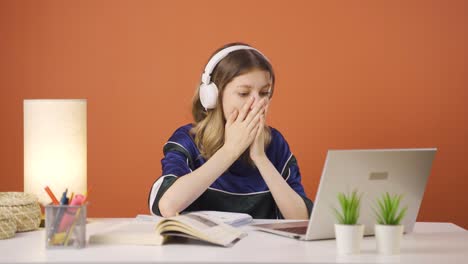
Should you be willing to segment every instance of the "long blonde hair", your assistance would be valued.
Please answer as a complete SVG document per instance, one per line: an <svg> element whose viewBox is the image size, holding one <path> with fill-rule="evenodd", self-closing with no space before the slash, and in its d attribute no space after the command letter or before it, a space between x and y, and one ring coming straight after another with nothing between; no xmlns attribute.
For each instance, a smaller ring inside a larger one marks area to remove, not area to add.
<svg viewBox="0 0 468 264"><path fill-rule="evenodd" d="M211 75L211 79L217 86L219 90L216 108L206 111L202 105L199 96L199 87L197 88L192 101L192 113L194 120L194 124L191 132L194 136L195 142L200 151L201 155L207 160L215 154L224 144L224 136L226 120L223 113L222 97L225 86L229 83L236 77L254 70L263 70L269 73L272 81L271 87L270 98L272 97L274 90L275 77L273 69L269 61L258 52L254 50L237 50L229 54L217 64ZM264 127L265 138L264 145L266 149L271 140L271 132L268 126ZM254 166L254 164L250 157L247 149L240 157L242 160ZM235 45L247 45L243 43L231 43L215 51L212 56L224 48Z"/></svg>

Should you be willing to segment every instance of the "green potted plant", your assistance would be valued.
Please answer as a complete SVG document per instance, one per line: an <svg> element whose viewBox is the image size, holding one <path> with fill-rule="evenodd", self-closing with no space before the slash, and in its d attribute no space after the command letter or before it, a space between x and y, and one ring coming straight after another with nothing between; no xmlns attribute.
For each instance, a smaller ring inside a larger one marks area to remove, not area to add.
<svg viewBox="0 0 468 264"><path fill-rule="evenodd" d="M334 208L333 209L338 223L335 224L335 235L337 243L337 249L339 254L356 254L360 253L360 246L364 231L364 225L358 223L360 208L360 204L362 195L355 190L350 194L338 193L337 196L341 210Z"/></svg>
<svg viewBox="0 0 468 264"><path fill-rule="evenodd" d="M377 243L377 251L381 254L390 255L395 254L399 254L400 250L400 242L404 231L404 227L401 222L407 212L408 206L400 210L400 202L404 196L400 195L391 195L387 192L379 199L377 199L377 209L373 209L376 215L377 223L375 226L375 235Z"/></svg>

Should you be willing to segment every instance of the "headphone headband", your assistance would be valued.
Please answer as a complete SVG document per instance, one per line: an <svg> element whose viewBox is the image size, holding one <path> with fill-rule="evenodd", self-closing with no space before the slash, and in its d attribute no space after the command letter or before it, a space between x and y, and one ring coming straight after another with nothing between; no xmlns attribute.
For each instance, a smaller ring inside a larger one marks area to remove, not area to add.
<svg viewBox="0 0 468 264"><path fill-rule="evenodd" d="M211 74L214 69L219 62L232 52L239 50L254 50L261 54L267 61L268 59L261 52L254 48L246 45L233 45L235 46L230 46L217 52L209 61L206 66L203 74L202 75L202 83L205 84L209 84L211 81Z"/></svg>
<svg viewBox="0 0 468 264"><path fill-rule="evenodd" d="M239 50L254 50L263 56L264 59L268 60L261 52L249 46L245 45L233 45L235 46L230 46L221 50L214 55L212 57L207 64L204 71L202 75L202 83L199 88L200 103L204 107L206 111L209 109L213 109L216 107L218 98L218 88L215 83L211 82L211 76L212 72L218 63L228 55L232 52Z"/></svg>

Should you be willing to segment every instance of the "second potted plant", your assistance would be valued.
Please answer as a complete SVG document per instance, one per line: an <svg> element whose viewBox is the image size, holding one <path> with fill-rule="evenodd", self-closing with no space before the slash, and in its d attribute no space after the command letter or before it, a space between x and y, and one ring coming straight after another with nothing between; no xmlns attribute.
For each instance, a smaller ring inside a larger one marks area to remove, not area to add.
<svg viewBox="0 0 468 264"><path fill-rule="evenodd" d="M391 255L400 253L400 243L404 230L404 226L400 224L401 221L404 217L408 208L406 207L402 209L398 212L402 195L395 195L391 196L387 191L381 198L377 200L377 204L378 208L373 210L375 211L378 224L375 225L375 236L377 243L377 250L380 254Z"/></svg>
<svg viewBox="0 0 468 264"><path fill-rule="evenodd" d="M338 222L335 226L335 234L337 245L338 254L356 254L360 253L360 246L364 231L364 225L358 223L360 209L361 195L358 195L357 191L354 191L350 194L338 193L337 197L341 208L341 212L334 208L335 215Z"/></svg>

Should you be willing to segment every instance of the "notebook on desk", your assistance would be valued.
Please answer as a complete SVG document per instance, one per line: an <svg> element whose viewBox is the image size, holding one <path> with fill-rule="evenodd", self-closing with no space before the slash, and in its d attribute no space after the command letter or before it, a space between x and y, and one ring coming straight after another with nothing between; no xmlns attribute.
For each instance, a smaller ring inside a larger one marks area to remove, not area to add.
<svg viewBox="0 0 468 264"><path fill-rule="evenodd" d="M336 197L339 192L350 192L355 189L362 193L360 217L358 222L365 225L364 235L374 235L375 214L372 209L375 205L375 201L386 192L405 195L401 203L408 206L408 211L402 222L404 226L404 232L408 233L412 231L417 217L436 151L435 147L426 149L394 149L372 150L332 150L328 151L313 209L309 221L302 221L286 223L252 225L258 230L302 240L314 240L335 238L334 230L335 218L332 208L340 208Z"/></svg>

